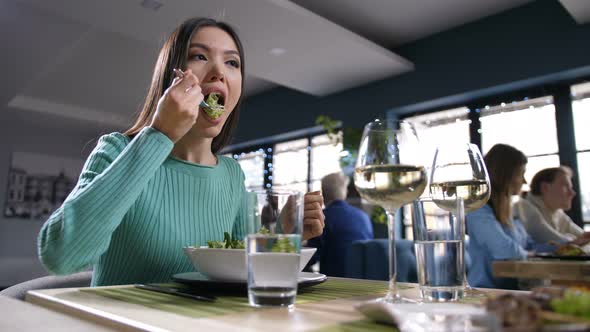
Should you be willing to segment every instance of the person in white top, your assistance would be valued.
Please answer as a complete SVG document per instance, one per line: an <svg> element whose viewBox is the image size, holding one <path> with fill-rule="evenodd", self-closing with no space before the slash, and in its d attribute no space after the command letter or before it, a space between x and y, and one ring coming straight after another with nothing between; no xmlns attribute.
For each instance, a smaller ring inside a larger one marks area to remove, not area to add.
<svg viewBox="0 0 590 332"><path fill-rule="evenodd" d="M533 178L530 185L531 191L523 198L519 200L515 206L514 214L521 220L530 236L538 243L546 243L552 241L560 243L571 243L582 246L590 242L590 232L584 232L564 211L570 210L572 201L576 194L572 185L572 170L566 166L542 169Z"/></svg>

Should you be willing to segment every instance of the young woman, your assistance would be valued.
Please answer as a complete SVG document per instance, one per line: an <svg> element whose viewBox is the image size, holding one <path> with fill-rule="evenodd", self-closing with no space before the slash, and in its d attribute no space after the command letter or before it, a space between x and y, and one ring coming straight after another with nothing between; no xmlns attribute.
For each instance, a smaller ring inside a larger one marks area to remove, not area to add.
<svg viewBox="0 0 590 332"><path fill-rule="evenodd" d="M520 193L522 186L525 182L524 175L526 169L527 159L522 152L508 145L498 144L491 148L484 158L489 173L491 185L491 196L488 204L466 216L467 230L469 237L469 244L468 249L472 262L468 277L470 285L476 287L501 288L517 288L517 281L512 279L494 278L492 272L492 262L496 260L517 259L526 259L533 244L521 222L512 218L511 209L511 197Z"/></svg>
<svg viewBox="0 0 590 332"><path fill-rule="evenodd" d="M86 162L76 186L60 208L52 214L40 231L38 242L38 256L48 270L57 274L68 274L93 266L93 285L104 285L168 281L173 274L193 270L189 260L183 255L182 246L203 245L209 240L222 240L225 230L236 236L244 236L244 174L235 160L217 154L229 141L238 120L244 74L244 57L242 45L234 30L226 24L209 19L196 18L185 21L173 32L162 47L143 109L134 125L124 133L113 133L102 137ZM315 193L305 195L304 230L303 239L323 234L322 195ZM199 105L204 97L216 93L225 110L220 117L208 114Z"/></svg>
<svg viewBox="0 0 590 332"><path fill-rule="evenodd" d="M590 234L574 223L564 211L569 210L576 192L573 190L572 179L573 174L571 169L565 166L544 169L535 174L531 182L531 191L515 205L515 213L523 223L527 231L536 242L543 243L554 241L560 243L571 242L578 245L584 245L590 241Z"/></svg>

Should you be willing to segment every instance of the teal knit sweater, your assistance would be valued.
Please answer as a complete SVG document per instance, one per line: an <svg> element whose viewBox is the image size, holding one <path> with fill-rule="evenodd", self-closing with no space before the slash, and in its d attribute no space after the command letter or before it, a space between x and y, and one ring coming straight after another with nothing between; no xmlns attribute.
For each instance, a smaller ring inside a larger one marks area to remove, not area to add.
<svg viewBox="0 0 590 332"><path fill-rule="evenodd" d="M174 143L157 130L146 127L132 139L119 133L102 136L85 164L77 185L60 208L53 213L43 226L38 237L38 253L41 261L50 272L57 274L69 274L93 266L92 286L169 281L172 274L194 270L190 262L183 252L182 247L205 245L208 240L223 240L223 232L232 232L234 236L244 236L243 210L244 175L238 163L230 158L218 156L218 164L212 167L190 163L169 156Z"/></svg>

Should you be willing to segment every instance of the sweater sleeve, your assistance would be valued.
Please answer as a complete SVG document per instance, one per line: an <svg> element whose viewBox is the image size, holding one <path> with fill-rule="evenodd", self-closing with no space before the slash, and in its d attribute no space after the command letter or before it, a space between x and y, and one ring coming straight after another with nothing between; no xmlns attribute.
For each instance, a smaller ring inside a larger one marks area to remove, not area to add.
<svg viewBox="0 0 590 332"><path fill-rule="evenodd" d="M560 210L559 217L559 222L562 227L565 228L565 233L570 235L570 239L572 240L577 238L583 235L584 231L581 227L574 223L572 219L564 212Z"/></svg>
<svg viewBox="0 0 590 332"><path fill-rule="evenodd" d="M540 210L531 203L525 199L522 199L515 205L516 209L516 213L527 231L535 242L540 243L546 243L550 241L565 242L570 241L569 237L559 232L550 225L541 212Z"/></svg>
<svg viewBox="0 0 590 332"><path fill-rule="evenodd" d="M95 262L108 249L112 234L121 222L124 216L138 197L143 189L172 150L173 144L165 135L147 126L131 140L119 133L102 136L97 145L85 163L77 184L61 206L49 218L41 228L38 238L38 254L41 261L50 272L57 274L69 274L80 270Z"/></svg>
<svg viewBox="0 0 590 332"><path fill-rule="evenodd" d="M500 223L495 217L490 207L484 205L484 207L471 213L467 214L466 218L470 239L477 242L481 245L486 248L493 260L517 259L527 259L528 252L513 239L504 232Z"/></svg>
<svg viewBox="0 0 590 332"><path fill-rule="evenodd" d="M235 176L237 184L236 186L239 197L237 201L239 206L238 207L235 221L232 230L232 238L243 240L247 234L253 232L253 228L255 227L254 213L255 203L255 196L247 191L245 185L245 176L241 168L238 163L237 169L232 172L231 176Z"/></svg>

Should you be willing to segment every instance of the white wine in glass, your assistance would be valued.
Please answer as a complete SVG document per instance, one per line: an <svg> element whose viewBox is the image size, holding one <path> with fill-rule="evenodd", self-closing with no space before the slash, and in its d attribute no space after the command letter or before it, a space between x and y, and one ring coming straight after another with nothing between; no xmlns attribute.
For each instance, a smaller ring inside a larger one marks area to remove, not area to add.
<svg viewBox="0 0 590 332"><path fill-rule="evenodd" d="M430 183L430 194L433 201L441 208L452 213L460 219L462 236L462 240L465 241L465 214L478 209L485 205L490 197L490 182L483 158L477 145L467 143L437 148L433 162ZM468 283L465 270L464 273L464 285L467 292L473 291ZM456 211L457 200L463 200L464 211Z"/></svg>
<svg viewBox="0 0 590 332"><path fill-rule="evenodd" d="M475 180L464 180L433 183L430 186L431 196L434 202L441 208L450 212L454 212L457 198L461 198L464 203L465 214L466 213L479 209L481 207L488 201L490 192L488 182L485 180Z"/></svg>
<svg viewBox="0 0 590 332"><path fill-rule="evenodd" d="M355 170L355 182L358 191L361 196L372 203L381 206L385 209L394 210L418 198L424 190L426 185L426 177L424 167L419 166L399 165L368 165L370 166L360 167Z"/></svg>
<svg viewBox="0 0 590 332"><path fill-rule="evenodd" d="M389 286L389 290L383 301L392 302L403 302L397 290L396 281L394 220L396 211L403 205L410 203L419 197L425 189L427 182L427 177L424 165L418 162L410 162L412 154L419 155L418 148L418 139L415 130L411 124L403 121L391 120L376 120L365 126L359 150L354 176L355 186L361 197L370 203L381 206L385 209L388 219ZM405 163L400 163L400 154L403 154Z"/></svg>

